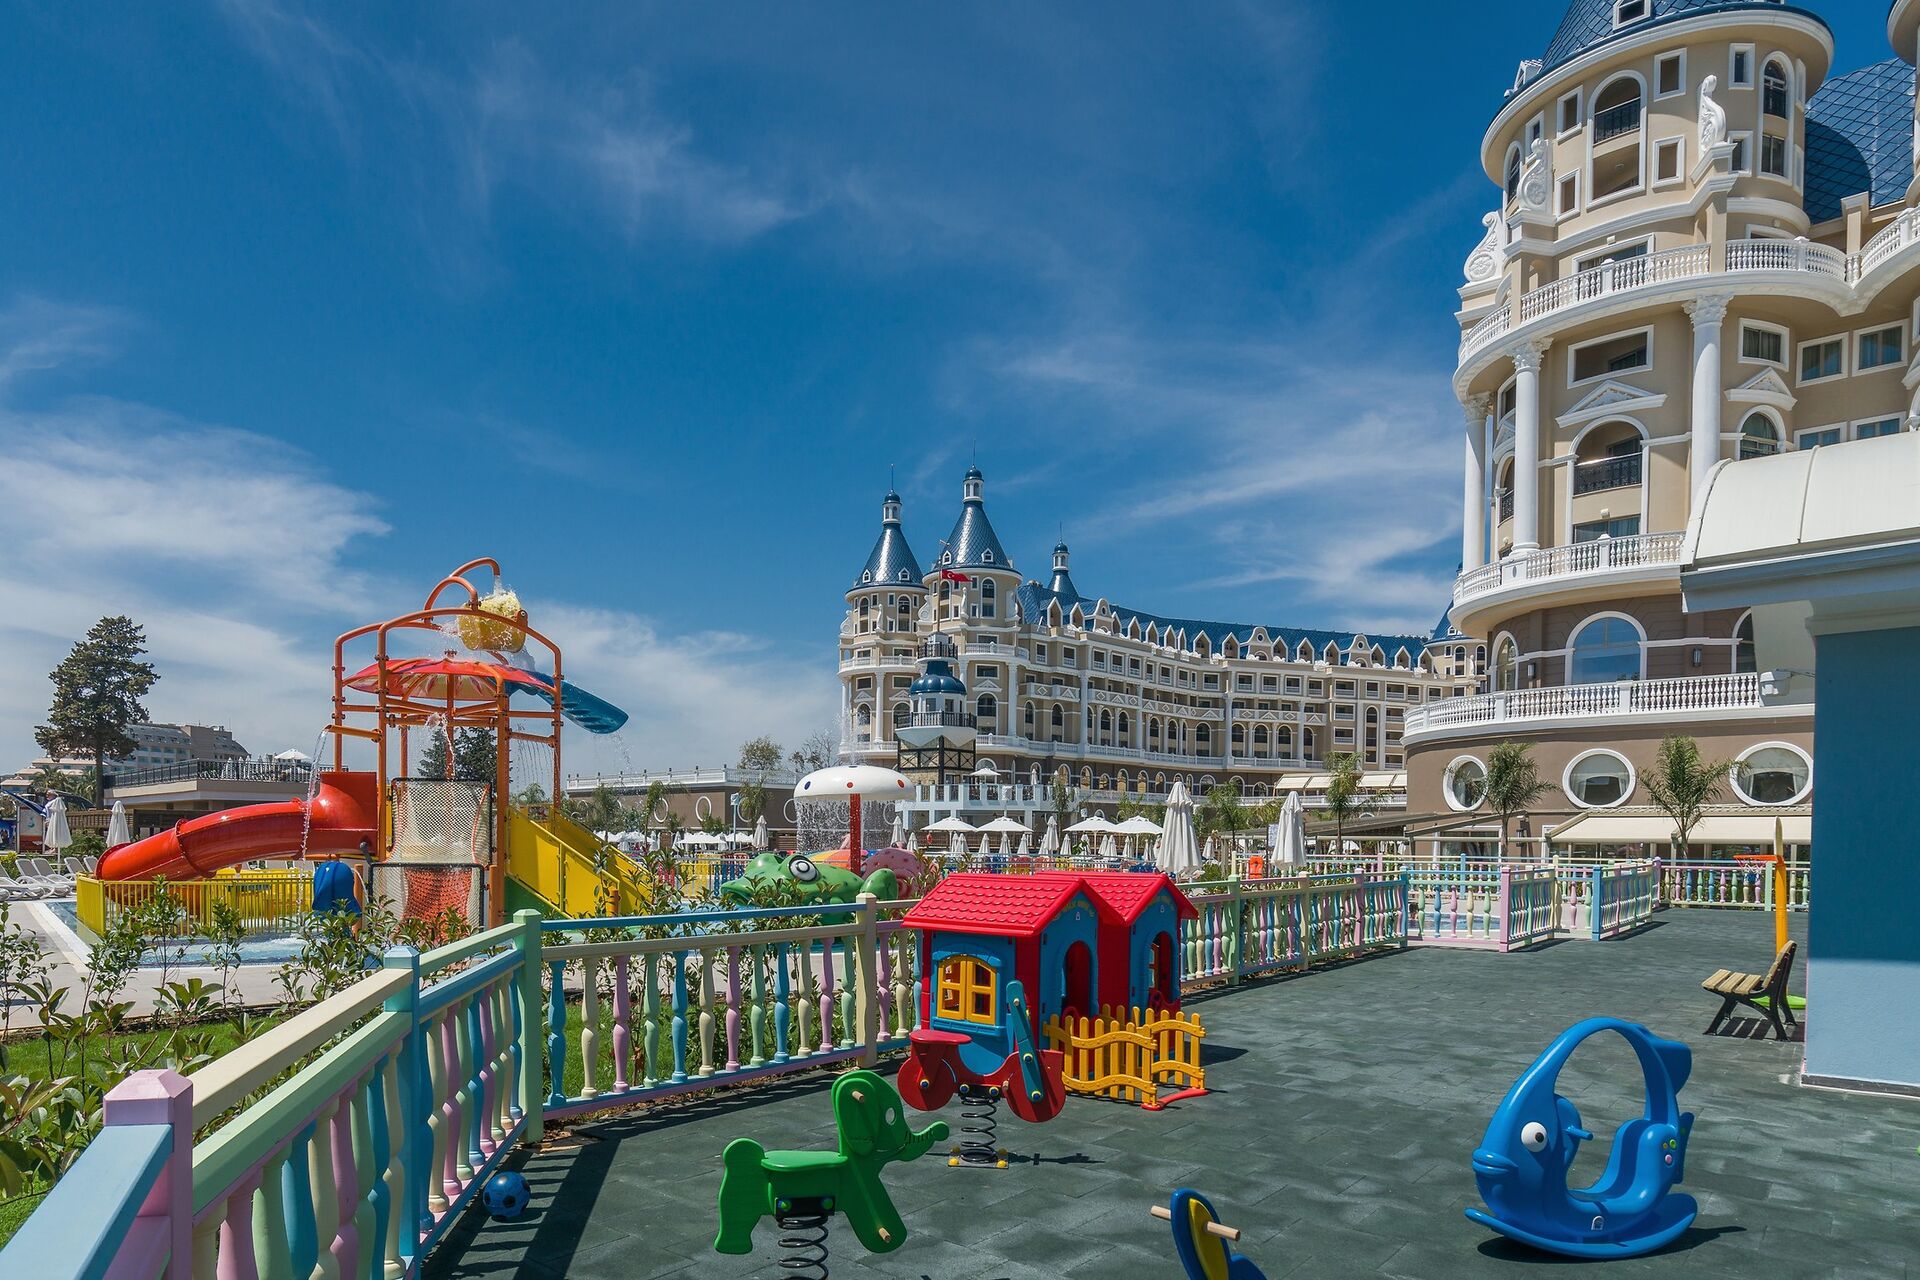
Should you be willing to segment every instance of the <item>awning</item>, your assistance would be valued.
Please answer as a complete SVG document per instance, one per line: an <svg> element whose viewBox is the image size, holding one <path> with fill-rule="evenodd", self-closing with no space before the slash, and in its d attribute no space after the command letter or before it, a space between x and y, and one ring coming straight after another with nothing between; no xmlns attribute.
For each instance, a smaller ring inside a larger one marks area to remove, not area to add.
<svg viewBox="0 0 1920 1280"><path fill-rule="evenodd" d="M1602 812L1584 813L1551 832L1547 838L1554 846L1648 844L1663 845L1671 841L1674 833L1673 821L1663 814ZM1811 844L1811 815L1805 812L1777 813L1758 808L1750 813L1709 815L1701 818L1690 834L1691 844L1770 846L1774 839L1776 821L1780 824L1786 844Z"/></svg>
<svg viewBox="0 0 1920 1280"><path fill-rule="evenodd" d="M1407 774L1403 772L1370 772L1362 775L1360 782L1362 787L1369 790L1404 790L1407 785Z"/></svg>

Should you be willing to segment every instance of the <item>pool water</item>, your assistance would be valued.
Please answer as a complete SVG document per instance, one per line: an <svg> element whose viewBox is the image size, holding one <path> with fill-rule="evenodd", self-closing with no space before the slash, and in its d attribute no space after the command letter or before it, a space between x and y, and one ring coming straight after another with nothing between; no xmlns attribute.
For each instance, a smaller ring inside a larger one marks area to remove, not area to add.
<svg viewBox="0 0 1920 1280"><path fill-rule="evenodd" d="M252 936L240 942L241 964L246 965L279 965L298 958L301 948L298 936L283 933ZM91 932L82 927L77 917L77 903L71 899L43 900L40 904L48 910L85 945L95 940ZM204 940L196 939L186 943L186 966L208 966L208 945ZM143 961L142 968L160 968L160 961L150 956Z"/></svg>

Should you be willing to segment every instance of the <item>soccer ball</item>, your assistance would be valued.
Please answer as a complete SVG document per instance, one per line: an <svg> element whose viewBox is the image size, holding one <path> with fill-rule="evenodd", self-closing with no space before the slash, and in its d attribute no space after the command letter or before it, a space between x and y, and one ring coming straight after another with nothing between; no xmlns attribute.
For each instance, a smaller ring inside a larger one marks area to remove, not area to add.
<svg viewBox="0 0 1920 1280"><path fill-rule="evenodd" d="M506 1171L497 1173L490 1178L483 1189L482 1200L485 1208L494 1219L504 1221L516 1219L524 1212L530 1202L530 1190L524 1177L518 1172Z"/></svg>

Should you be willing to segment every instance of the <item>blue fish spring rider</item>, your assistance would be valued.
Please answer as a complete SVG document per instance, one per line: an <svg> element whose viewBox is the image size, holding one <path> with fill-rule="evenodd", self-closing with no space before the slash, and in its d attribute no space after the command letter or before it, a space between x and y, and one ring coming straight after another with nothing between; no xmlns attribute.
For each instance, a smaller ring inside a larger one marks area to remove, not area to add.
<svg viewBox="0 0 1920 1280"><path fill-rule="evenodd" d="M1485 1210L1466 1208L1467 1217L1513 1239L1545 1251L1580 1258L1624 1258L1646 1254L1670 1244L1692 1224L1698 1211L1693 1197L1670 1192L1681 1180L1692 1115L1680 1112L1677 1095L1691 1073L1691 1052L1686 1045L1660 1038L1641 1025L1612 1018L1592 1018L1570 1027L1518 1078L1494 1114L1472 1163ZM1581 1142L1592 1140L1573 1104L1555 1092L1558 1075L1576 1048L1590 1037L1605 1031L1618 1032L1634 1050L1644 1075L1646 1111L1618 1129L1604 1175L1592 1187L1568 1188L1567 1176Z"/></svg>
<svg viewBox="0 0 1920 1280"><path fill-rule="evenodd" d="M1227 1248L1227 1242L1239 1242L1240 1230L1219 1223L1212 1203L1203 1195L1186 1187L1173 1192L1170 1206L1151 1205L1151 1215L1171 1223L1176 1253L1188 1280L1265 1280L1264 1274L1248 1258Z"/></svg>

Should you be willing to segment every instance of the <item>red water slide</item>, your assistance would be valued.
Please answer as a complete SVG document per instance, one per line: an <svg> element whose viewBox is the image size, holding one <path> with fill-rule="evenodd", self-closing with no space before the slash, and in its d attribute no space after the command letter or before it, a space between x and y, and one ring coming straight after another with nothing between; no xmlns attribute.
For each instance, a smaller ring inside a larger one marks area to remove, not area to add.
<svg viewBox="0 0 1920 1280"><path fill-rule="evenodd" d="M311 824L307 820L307 801L302 799L246 806L185 820L167 831L111 849L101 857L97 874L103 881L142 880L164 875L173 879L207 878L219 869L253 859L297 856L301 851L304 832L306 853L352 852L376 836L378 781L373 772L323 772L312 802Z"/></svg>

